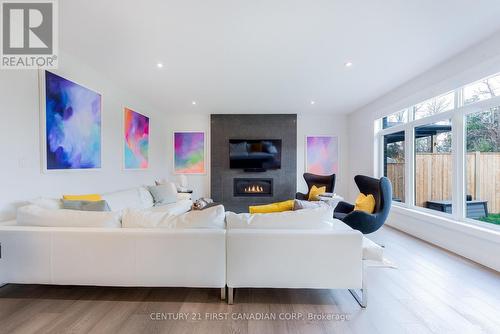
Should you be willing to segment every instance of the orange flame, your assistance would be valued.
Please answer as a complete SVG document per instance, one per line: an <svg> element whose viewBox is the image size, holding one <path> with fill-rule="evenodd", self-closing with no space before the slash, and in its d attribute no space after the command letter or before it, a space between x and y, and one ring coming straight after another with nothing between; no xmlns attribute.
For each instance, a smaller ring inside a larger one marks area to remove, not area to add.
<svg viewBox="0 0 500 334"><path fill-rule="evenodd" d="M251 186L245 187L244 191L247 193L260 193L264 192L264 190L262 186L259 186L253 185Z"/></svg>

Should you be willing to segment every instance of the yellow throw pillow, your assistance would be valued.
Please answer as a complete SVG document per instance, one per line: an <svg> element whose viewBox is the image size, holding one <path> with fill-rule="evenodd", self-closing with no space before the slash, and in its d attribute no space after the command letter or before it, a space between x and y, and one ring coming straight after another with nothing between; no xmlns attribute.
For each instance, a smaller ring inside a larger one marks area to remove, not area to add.
<svg viewBox="0 0 500 334"><path fill-rule="evenodd" d="M63 199L65 200L72 201L90 201L94 202L97 201L101 201L102 199L101 195L97 194L89 194L85 195L63 195Z"/></svg>
<svg viewBox="0 0 500 334"><path fill-rule="evenodd" d="M278 212L289 211L293 210L293 208L294 200L289 200L281 202L280 202L264 205L253 206L249 206L249 213L253 214L256 213L267 213Z"/></svg>
<svg viewBox="0 0 500 334"><path fill-rule="evenodd" d="M325 193L326 191L326 186L318 187L315 186L317 185L313 185L310 190L308 198L309 201L318 201L318 195L321 195Z"/></svg>
<svg viewBox="0 0 500 334"><path fill-rule="evenodd" d="M370 193L367 197L364 193L360 193L357 198L355 202L355 206L354 210L357 211L363 211L369 213L373 213L375 208L376 203L375 200L374 196Z"/></svg>

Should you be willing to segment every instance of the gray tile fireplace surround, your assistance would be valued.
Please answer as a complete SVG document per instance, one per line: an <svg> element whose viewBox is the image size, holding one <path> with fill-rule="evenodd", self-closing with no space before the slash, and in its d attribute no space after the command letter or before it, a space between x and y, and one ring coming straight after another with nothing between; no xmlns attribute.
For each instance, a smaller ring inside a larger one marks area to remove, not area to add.
<svg viewBox="0 0 500 334"><path fill-rule="evenodd" d="M214 201L223 203L227 211L242 212L248 212L249 205L270 203L294 198L296 190L297 154L297 114L211 114L211 195ZM282 139L281 169L262 172L246 172L242 169L229 169L229 139ZM234 179L272 179L272 194L265 196L235 196Z"/></svg>

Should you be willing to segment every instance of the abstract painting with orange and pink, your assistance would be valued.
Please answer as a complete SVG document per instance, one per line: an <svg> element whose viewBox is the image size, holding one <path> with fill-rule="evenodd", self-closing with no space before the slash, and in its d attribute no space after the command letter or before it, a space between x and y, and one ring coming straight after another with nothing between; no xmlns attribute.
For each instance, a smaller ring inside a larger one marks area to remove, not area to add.
<svg viewBox="0 0 500 334"><path fill-rule="evenodd" d="M205 174L205 132L174 132L174 169L176 174Z"/></svg>
<svg viewBox="0 0 500 334"><path fill-rule="evenodd" d="M149 118L130 109L124 107L124 133L125 137L124 154L124 165L125 169L147 169L149 164L148 155L149 157Z"/></svg>
<svg viewBox="0 0 500 334"><path fill-rule="evenodd" d="M319 175L329 175L338 173L339 160L338 159L338 137L332 136L306 136L306 172L307 172Z"/></svg>

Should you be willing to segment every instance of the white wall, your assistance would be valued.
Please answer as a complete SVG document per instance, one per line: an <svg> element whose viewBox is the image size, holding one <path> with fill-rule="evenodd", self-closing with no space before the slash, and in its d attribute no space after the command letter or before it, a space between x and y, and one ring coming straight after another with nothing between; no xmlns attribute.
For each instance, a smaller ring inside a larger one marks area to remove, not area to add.
<svg viewBox="0 0 500 334"><path fill-rule="evenodd" d="M168 154L165 143L170 143L169 133L162 128L164 123L159 121L160 113L127 92L119 89L111 82L69 55L62 54L60 66L56 73L101 93L103 97L102 158L102 170L41 173L38 72L29 70L2 71L0 78L0 113L2 121L0 125L0 151L2 155L0 166L0 220L10 219L15 213L15 203L41 196L51 196L58 197L64 193L99 193L126 188L142 184L150 184L157 178L165 178L168 174L167 162ZM151 117L150 160L151 169L145 171L123 171L122 166L123 138L122 122L124 105Z"/></svg>
<svg viewBox="0 0 500 334"><path fill-rule="evenodd" d="M374 175L375 156L374 141L374 120L429 98L454 89L492 74L500 72L500 32L482 42L401 86L389 93L348 116L349 148L348 160L350 177L359 174ZM405 210L394 210L388 223L400 229L491 267L500 270L499 262L492 262L489 254L497 254L498 248L488 247L492 245L489 238L490 232L478 230L470 226L465 226L465 229L474 230L470 237L464 238L464 229L456 230L456 224L441 224L437 229L435 222L440 221L421 214L405 214ZM350 200L359 192L353 184L348 190ZM450 243L443 240L461 241L466 239L466 243L460 242L454 247L450 247ZM485 246L489 250L481 253L478 249L484 250ZM500 239L497 235L497 246Z"/></svg>
<svg viewBox="0 0 500 334"><path fill-rule="evenodd" d="M300 192L307 193L308 189L303 177L305 170L305 137L308 135L331 135L339 137L339 149L340 169L336 179L335 192L341 195L345 194L352 179L349 179L348 167L347 163L348 157L347 121L347 115L335 115L307 114L303 113L298 115L297 120L297 187Z"/></svg>
<svg viewBox="0 0 500 334"><path fill-rule="evenodd" d="M183 110L170 111L156 110L133 94L117 87L116 83L104 77L71 55L62 54L60 58L60 67L55 73L101 93L103 97L102 156L102 170L42 173L41 164L38 71L24 70L14 71L2 71L0 78L0 117L0 151L2 155L0 166L0 221L14 218L16 208L29 200L40 196L47 197L58 197L66 193L102 193L152 183L157 179L165 178L175 181L177 177L173 174L172 151L173 131L192 130L205 131L207 135L207 175L188 175L189 186L195 190L193 197L210 196L210 180L209 176L210 156L210 114L200 106ZM150 169L143 171L125 171L122 167L123 141L122 118L124 105L150 117ZM308 115L298 115L298 173L297 178L299 191L308 190L302 177L304 170L304 147L305 135L336 135L340 136L341 176L347 175L347 149L346 116ZM339 177L337 192L344 193L345 186L344 177Z"/></svg>

